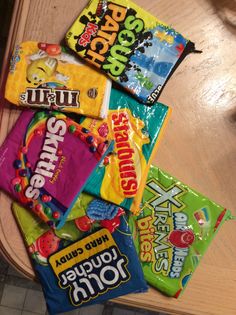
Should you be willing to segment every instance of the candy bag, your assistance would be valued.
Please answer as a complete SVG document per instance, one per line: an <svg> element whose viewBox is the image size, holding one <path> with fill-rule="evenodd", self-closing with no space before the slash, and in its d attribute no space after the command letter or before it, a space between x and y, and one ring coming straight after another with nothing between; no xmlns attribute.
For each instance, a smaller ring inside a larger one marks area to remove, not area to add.
<svg viewBox="0 0 236 315"><path fill-rule="evenodd" d="M69 50L59 45L42 43L29 41L22 43L16 47L10 62L10 67L5 90L5 97L12 103L16 105L29 106L36 108L44 108L58 110L66 112L73 112L84 115L99 118L105 118L107 114L111 84L110 80L87 65L85 65L67 51Z"/></svg>
<svg viewBox="0 0 236 315"><path fill-rule="evenodd" d="M0 187L35 213L52 228L60 228L63 224L75 201L86 181L109 147L109 143L98 136L92 133L61 113L44 111L40 112L35 112L31 110L27 110L22 113L0 149Z"/></svg>
<svg viewBox="0 0 236 315"><path fill-rule="evenodd" d="M130 0L115 0L111 1L101 0L91 0L78 17L67 33L66 38L68 46L87 61L95 66L106 74L136 97L142 102L152 104L156 101L160 94L163 87L173 72L188 53L195 51L194 44L185 38L171 27L163 23Z"/></svg>
<svg viewBox="0 0 236 315"><path fill-rule="evenodd" d="M129 221L130 227L132 231L135 244L142 266L144 272L145 278L149 284L166 294L177 298L185 287L199 263L201 258L210 244L219 228L223 222L231 217L230 211L225 209L161 170L157 167L151 166L148 176L142 200L142 211L138 217L130 216Z"/></svg>
<svg viewBox="0 0 236 315"><path fill-rule="evenodd" d="M96 169L84 187L85 192L116 204L125 209L135 212L139 211L139 206L148 171L152 158L156 151L162 131L166 123L170 113L170 108L158 102L155 106L150 107L141 105L134 99L118 90L112 89L111 94L108 116L106 120L97 120L87 118L81 121L81 125L89 129L96 134L110 140L115 140L114 152L105 157L104 161Z"/></svg>
<svg viewBox="0 0 236 315"><path fill-rule="evenodd" d="M51 230L44 223L40 223L34 215L15 203L13 206L14 213L21 229L24 238L36 273L41 283L46 301L49 314L56 314L74 309L78 307L103 302L110 299L133 292L143 292L147 290L147 286L143 276L143 274L135 249L124 211L120 217L120 221L119 225L112 233L106 228L101 228L98 223L91 228L90 232L82 232L79 228L78 224L73 221L66 222L63 228L63 233L58 230ZM82 216L85 211L82 208ZM68 235L73 238L68 239Z"/></svg>

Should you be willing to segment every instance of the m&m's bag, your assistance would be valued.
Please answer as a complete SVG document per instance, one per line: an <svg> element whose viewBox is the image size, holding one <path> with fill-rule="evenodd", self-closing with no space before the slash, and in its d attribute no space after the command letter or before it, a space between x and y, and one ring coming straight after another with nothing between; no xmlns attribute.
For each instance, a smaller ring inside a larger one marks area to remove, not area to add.
<svg viewBox="0 0 236 315"><path fill-rule="evenodd" d="M109 143L99 136L92 133L60 112L53 111L51 112L47 111L35 112L31 110L27 110L22 112L14 127L3 144L0 149L0 188L10 194L13 198L17 200L35 213L52 228L59 228L64 224L65 220L89 176L106 153L109 147Z"/></svg>
<svg viewBox="0 0 236 315"><path fill-rule="evenodd" d="M107 119L101 120L91 119L87 118L81 121L81 125L107 140L114 140L114 149L95 170L84 187L84 191L88 193L116 204L126 209L136 213L140 210L139 206L149 167L153 156L157 149L161 135L170 114L170 109L165 105L158 103L153 107L144 106L134 99L118 90L112 89L108 115Z"/></svg>
<svg viewBox="0 0 236 315"><path fill-rule="evenodd" d="M28 41L16 46L10 62L10 67L5 90L5 96L7 100L16 105L32 107L39 109L43 108L75 113L98 118L105 118L107 114L111 85L111 81L94 69L83 63L69 53L68 49L56 44L51 44Z"/></svg>
<svg viewBox="0 0 236 315"><path fill-rule="evenodd" d="M111 1L103 0L91 0L78 17L67 33L66 39L68 46L87 61L95 66L136 97L142 102L152 104L156 101L168 79L187 54L195 51L194 44L180 34L171 27L165 24L130 0L115 0Z"/></svg>
<svg viewBox="0 0 236 315"><path fill-rule="evenodd" d="M39 220L36 216L15 203L13 206L14 213L27 246L37 276L41 283L47 306L50 315L68 311L80 307L97 303L101 303L110 299L133 292L137 293L146 291L147 287L140 264L138 259L124 211L116 206L116 225L114 229L111 229L112 223L105 228L103 221L90 222L85 220L85 210L82 205L91 206L94 212L96 202L99 206L104 202L82 194L75 205L71 212L74 218L69 218L62 229L54 230L49 229L47 225ZM105 208L109 208L109 204L104 204Z"/></svg>
<svg viewBox="0 0 236 315"><path fill-rule="evenodd" d="M158 168L151 165L142 199L142 211L138 217L130 216L129 221L138 255L141 262L145 277L149 284L166 294L177 298L186 286L193 273L214 237L216 233L224 221L231 218L230 211L225 209Z"/></svg>

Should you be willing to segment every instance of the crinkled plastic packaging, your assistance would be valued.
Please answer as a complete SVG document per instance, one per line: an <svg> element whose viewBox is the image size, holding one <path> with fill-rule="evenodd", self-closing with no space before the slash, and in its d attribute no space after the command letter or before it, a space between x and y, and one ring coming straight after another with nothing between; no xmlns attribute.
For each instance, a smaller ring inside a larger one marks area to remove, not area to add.
<svg viewBox="0 0 236 315"><path fill-rule="evenodd" d="M66 218L84 185L88 178L108 149L110 144L102 138L92 133L87 129L81 126L63 114L55 111L51 112L46 111L36 112L31 110L27 110L22 113L0 149L0 188L7 192L15 199L19 201L35 213L52 228L59 228L63 225Z"/></svg>
<svg viewBox="0 0 236 315"><path fill-rule="evenodd" d="M230 211L225 209L158 168L154 166L151 166L148 176L142 200L142 211L138 217L130 216L129 223L132 231L135 244L142 266L144 272L145 278L149 284L166 294L177 298L186 286L190 278L221 225L226 220L231 218Z"/></svg>
<svg viewBox="0 0 236 315"><path fill-rule="evenodd" d="M105 118L107 114L111 85L111 81L102 74L80 61L67 51L69 50L56 44L50 44L28 41L16 46L10 62L10 67L5 90L5 97L12 103L16 105L28 106L36 108L42 108L58 110L66 112L73 112L84 115L99 118Z"/></svg>
<svg viewBox="0 0 236 315"><path fill-rule="evenodd" d="M164 85L179 64L189 52L195 51L194 44L185 38L171 27L165 24L130 0L115 0L111 1L103 0L91 0L78 17L67 33L66 38L68 46L87 61L92 64L105 73L144 103L153 104L160 94Z"/></svg>
<svg viewBox="0 0 236 315"><path fill-rule="evenodd" d="M96 134L110 141L114 139L114 151L104 159L103 163L100 164L93 173L84 187L84 191L98 197L116 204L126 209L134 212L138 211L150 163L157 149L161 135L170 114L170 109L165 105L158 103L153 107L144 106L130 96L123 93L118 90L112 89L107 120L97 120L87 118L81 121L81 125L89 129Z"/></svg>
<svg viewBox="0 0 236 315"><path fill-rule="evenodd" d="M17 204L13 204L13 209L29 251L34 268L42 286L48 309L50 315L68 311L80 307L97 303L101 303L109 299L130 293L146 292L147 287L134 245L124 211L121 208L117 211L122 213L115 215L118 221L115 229L104 228L98 221L92 223L88 221L89 227L85 222L84 208L79 206L98 202L89 196L81 195L72 211L73 215L79 215L79 217L67 222L62 229L54 230L49 229L46 224L39 222L38 218Z"/></svg>

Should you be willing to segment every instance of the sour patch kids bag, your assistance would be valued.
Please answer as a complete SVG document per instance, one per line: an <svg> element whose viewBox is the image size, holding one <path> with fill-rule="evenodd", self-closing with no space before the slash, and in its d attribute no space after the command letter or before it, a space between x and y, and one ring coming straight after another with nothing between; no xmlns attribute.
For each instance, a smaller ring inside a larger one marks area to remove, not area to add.
<svg viewBox="0 0 236 315"><path fill-rule="evenodd" d="M131 1L129 0L115 0L111 1L101 0L91 0L78 17L67 33L66 38L69 47L76 52L88 62L92 64L112 78L116 82L122 86L142 102L152 104L156 101L163 87L178 65L189 52L194 51L194 44L185 38L171 27L161 22L155 17Z"/></svg>

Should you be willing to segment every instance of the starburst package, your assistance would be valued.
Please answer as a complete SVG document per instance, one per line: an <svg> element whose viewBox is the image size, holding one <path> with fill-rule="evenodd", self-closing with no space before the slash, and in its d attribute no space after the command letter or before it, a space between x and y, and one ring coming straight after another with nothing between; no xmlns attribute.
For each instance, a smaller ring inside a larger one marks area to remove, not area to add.
<svg viewBox="0 0 236 315"><path fill-rule="evenodd" d="M194 44L185 38L171 27L160 21L155 17L131 1L129 0L91 0L78 17L67 33L66 40L69 47L88 62L92 64L106 74L123 87L135 96L142 102L152 104L157 100L165 84L174 71L187 54L195 51Z"/></svg>
<svg viewBox="0 0 236 315"><path fill-rule="evenodd" d="M69 50L56 44L50 44L28 41L16 46L10 62L10 67L5 90L5 96L8 101L16 105L28 106L36 108L43 108L75 113L98 118L105 118L107 113L111 84L110 80L95 70L80 61L67 51Z"/></svg>
<svg viewBox="0 0 236 315"><path fill-rule="evenodd" d="M76 219L66 222L63 228L58 230L51 230L47 226L31 213L17 204L13 205L14 214L18 222L27 247L32 260L33 266L42 286L48 309L50 315L52 315L72 310L76 308L97 303L101 303L107 300L130 293L146 292L147 287L140 264L138 259L124 211L121 209L115 210L116 214L113 220L116 219L116 227L113 229L104 228L104 221L88 222L88 217L83 214L85 210L79 206L92 203L92 212L95 212L96 205L101 206L103 202L87 196L82 196L75 205L71 213L75 216L78 215ZM110 209L108 203L105 208ZM87 217L87 221L83 218Z"/></svg>
<svg viewBox="0 0 236 315"><path fill-rule="evenodd" d="M148 176L142 200L142 211L138 217L130 216L129 223L132 231L135 244L142 266L144 272L145 278L149 284L166 294L177 298L186 286L188 282L218 230L225 220L232 218L230 211L220 206L155 166L151 166Z"/></svg>
<svg viewBox="0 0 236 315"><path fill-rule="evenodd" d="M107 120L98 120L87 118L81 121L81 125L107 140L114 140L114 150L110 155L106 156L103 162L96 169L85 185L84 191L90 194L118 205L127 210L138 212L141 198L150 163L157 149L161 135L170 113L170 109L165 105L158 103L153 107L144 106L133 98L117 90L112 89Z"/></svg>
<svg viewBox="0 0 236 315"><path fill-rule="evenodd" d="M64 224L65 220L88 178L109 148L109 143L102 138L92 133L87 129L81 126L60 112L52 111L53 112L46 111L36 112L31 110L27 110L22 112L14 127L7 137L0 149L0 189L2 189L35 213L52 228L59 228Z"/></svg>

